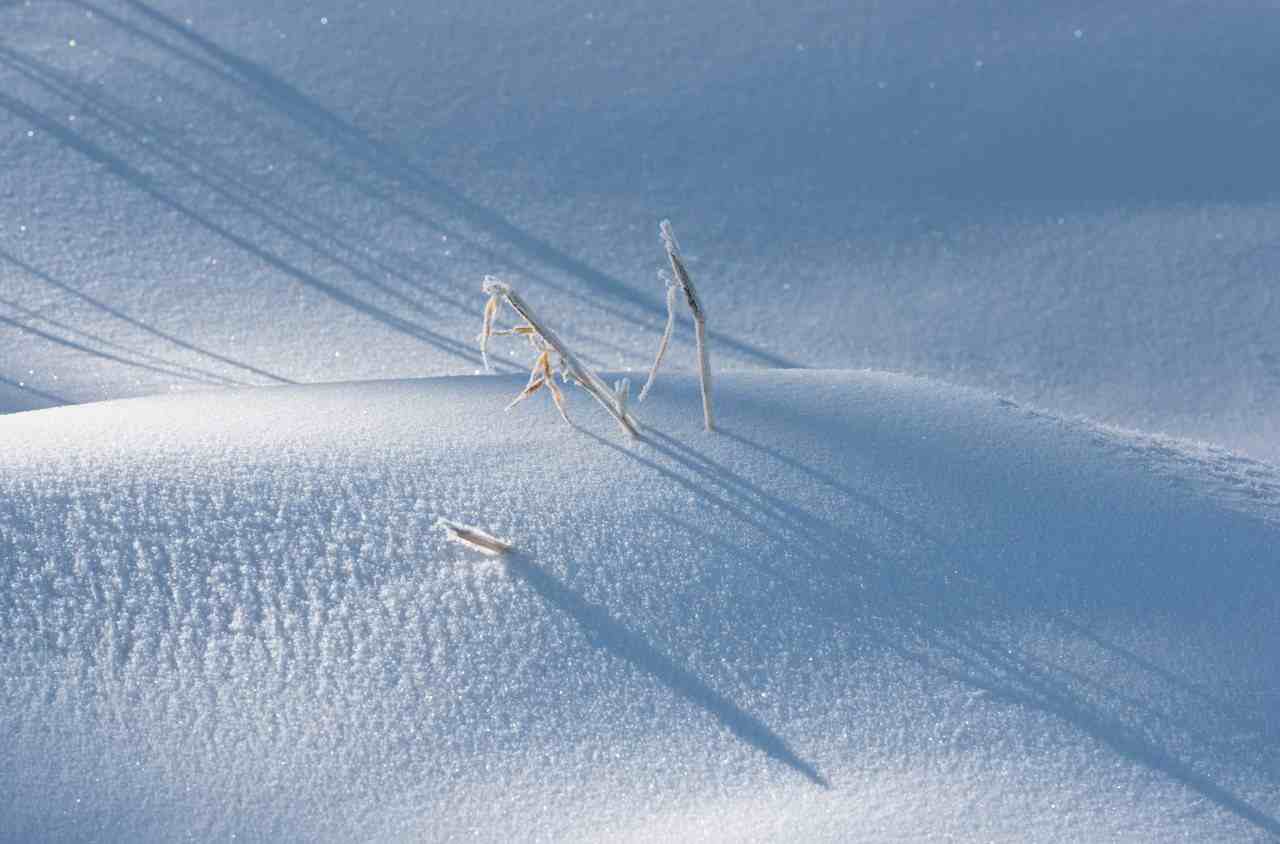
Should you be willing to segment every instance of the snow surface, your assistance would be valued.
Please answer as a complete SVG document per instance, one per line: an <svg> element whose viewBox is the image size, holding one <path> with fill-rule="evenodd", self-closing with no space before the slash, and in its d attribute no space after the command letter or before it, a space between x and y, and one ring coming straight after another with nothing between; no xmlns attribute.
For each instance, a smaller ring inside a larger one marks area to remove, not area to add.
<svg viewBox="0 0 1280 844"><path fill-rule="evenodd" d="M942 0L643 0L352 0L0 0L0 840L830 840L1242 841L1280 838L1279 498L1280 482L1280 184L1274 159L1280 144L1280 14L1261 2L955 3ZM510 281L590 365L640 378L665 323L658 220L670 217L707 311L723 435L703 435L693 379L692 325L682 319L654 393L637 411L655 433L630 444L581 392L568 430L540 394L507 415L528 349L505 343L497 377L477 377L482 277ZM515 542L516 553L495 561L447 539L441 517Z"/></svg>
<svg viewBox="0 0 1280 844"><path fill-rule="evenodd" d="M0 13L0 411L230 383L259 384L473 374L480 277L502 273L544 311L564 314L591 363L615 369L645 365L663 319L657 220L671 216L707 305L721 363L735 368L797 366L901 370L988 389L1068 415L1217 442L1268 460L1280 457L1280 204L1274 152L1280 146L1279 17L1269 3L1228 1L1208 9L1176 0L1067 3L787 0L755 2L433 0L429 3L214 0L9 0ZM692 361L685 326L671 361Z"/></svg>
<svg viewBox="0 0 1280 844"><path fill-rule="evenodd" d="M1279 471L1224 450L1062 419L983 393L881 372L790 371L719 376L719 435L703 433L695 379L664 376L637 413L650 432L631 443L581 390L570 393L571 429L547 400L499 411L524 383L520 375L284 387L143 398L0 417L0 839L9 840L759 840L1251 841L1280 835ZM436 519L477 526L516 545L498 560L449 541Z"/></svg>

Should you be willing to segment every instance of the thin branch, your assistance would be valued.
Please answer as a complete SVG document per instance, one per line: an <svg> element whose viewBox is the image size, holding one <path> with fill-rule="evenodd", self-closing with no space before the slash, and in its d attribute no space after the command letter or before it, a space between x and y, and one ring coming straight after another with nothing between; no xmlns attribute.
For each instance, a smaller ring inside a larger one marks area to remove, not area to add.
<svg viewBox="0 0 1280 844"><path fill-rule="evenodd" d="M684 294L695 323L695 335L697 347L700 380L704 417L704 426L707 431L714 431L711 398L711 376L709 354L707 346L705 325L706 317L705 312L680 254L679 249L670 221L664 219L660 224L660 232L673 273Z"/></svg>
<svg viewBox="0 0 1280 844"><path fill-rule="evenodd" d="M596 399L629 435L636 438L640 436L638 424L625 407L620 407L614 392L604 381L577 358L553 330L534 315L528 303L507 284L491 276L486 276L482 288L491 297L490 301L505 300L525 321L544 346L557 354L567 378L571 378ZM534 381L538 376L536 364ZM549 361L544 365L549 372ZM491 323L488 330L492 333Z"/></svg>
<svg viewBox="0 0 1280 844"><path fill-rule="evenodd" d="M675 310L677 291L677 286L668 278L666 284L666 294L667 320L654 362L649 373L648 377L639 394L637 401L643 402L656 379L659 367L666 353L673 333L675 322Z"/></svg>

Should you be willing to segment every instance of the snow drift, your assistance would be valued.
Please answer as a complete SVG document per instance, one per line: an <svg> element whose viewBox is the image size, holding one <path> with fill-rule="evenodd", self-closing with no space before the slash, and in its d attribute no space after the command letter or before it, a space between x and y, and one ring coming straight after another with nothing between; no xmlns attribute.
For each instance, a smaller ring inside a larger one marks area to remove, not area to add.
<svg viewBox="0 0 1280 844"><path fill-rule="evenodd" d="M16 414L0 419L0 835L4 840L440 840L834 840L947 837L1016 840L1247 840L1280 834L1280 674L1273 653L1280 627L1277 509L1280 472L1225 451L1055 418L993 396L870 371L731 374L718 378L719 435L702 433L695 380L670 377L638 411L648 437L629 444L581 391L570 397L571 429L545 404L498 412L524 381L509 376L277 388L146 398ZM516 545L500 560L467 551L434 526L439 517L479 526Z"/></svg>

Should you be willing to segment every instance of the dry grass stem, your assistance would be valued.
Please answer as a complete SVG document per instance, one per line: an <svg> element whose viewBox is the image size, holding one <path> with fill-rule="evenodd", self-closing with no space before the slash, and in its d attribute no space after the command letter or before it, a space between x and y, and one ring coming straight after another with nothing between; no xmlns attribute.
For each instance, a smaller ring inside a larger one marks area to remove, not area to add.
<svg viewBox="0 0 1280 844"><path fill-rule="evenodd" d="M715 431L711 400L711 373L705 326L705 312L680 254L679 248L669 219L660 222L660 232L672 271L678 284L685 295L686 302L694 319L700 382L704 416L704 426L707 431Z"/></svg>
<svg viewBox="0 0 1280 844"><path fill-rule="evenodd" d="M436 526L444 529L449 540L493 556L504 554L512 550L513 545L490 534L478 528L465 525L442 518L437 518Z"/></svg>
<svg viewBox="0 0 1280 844"><path fill-rule="evenodd" d="M486 372L491 372L492 368L487 355L487 346L489 338L493 335L493 325L499 305L497 298L491 298L485 305L483 316L482 331L479 338L482 361Z"/></svg>
<svg viewBox="0 0 1280 844"><path fill-rule="evenodd" d="M666 277L666 294L667 320L654 362L645 383L638 396L638 401L643 402L656 379L657 372L668 348L674 330L677 287L670 279Z"/></svg>
<svg viewBox="0 0 1280 844"><path fill-rule="evenodd" d="M705 324L705 320L695 320L695 336L699 367L700 387L704 416L704 427L706 431L711 432L715 431L711 401L711 374Z"/></svg>
<svg viewBox="0 0 1280 844"><path fill-rule="evenodd" d="M614 392L615 402L621 413L626 413L629 400L630 388L630 379L624 377L615 383L614 388Z"/></svg>
<svg viewBox="0 0 1280 844"><path fill-rule="evenodd" d="M519 395L506 406L505 410L509 410L522 401L532 395L549 381L544 373L542 363L548 356L548 352L543 352L532 370L529 382Z"/></svg>
<svg viewBox="0 0 1280 844"><path fill-rule="evenodd" d="M527 302L507 284L491 276L486 276L482 288L490 297L485 307L485 318L480 339L482 351L487 348L488 339L495 334L509 333L527 336L538 353L528 384L511 404L508 409L534 393L544 385L548 387L562 417L568 422L562 394L555 383L551 358L552 352L556 355L563 380L573 380L595 398L631 437L639 437L638 423L626 408L625 398L620 401L618 394L573 354L553 330L534 315ZM499 332L494 330L494 320L503 300L526 322L513 330Z"/></svg>

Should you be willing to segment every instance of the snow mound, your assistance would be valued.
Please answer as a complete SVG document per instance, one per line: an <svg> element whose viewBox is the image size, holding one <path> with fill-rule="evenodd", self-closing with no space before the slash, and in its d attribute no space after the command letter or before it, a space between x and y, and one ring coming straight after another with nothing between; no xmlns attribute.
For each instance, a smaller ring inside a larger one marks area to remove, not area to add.
<svg viewBox="0 0 1280 844"><path fill-rule="evenodd" d="M7 840L770 840L1243 840L1280 835L1280 674L1273 653L1280 630L1280 471L1221 450L1062 420L986 394L875 372L774 371L718 377L719 435L702 433L695 380L665 378L636 413L649 427L644 442L629 442L581 391L570 395L571 429L540 401L499 412L524 382L508 376L267 388L148 398L20 413L0 418L0 838ZM435 526L439 518L478 527L515 545L500 559L469 550Z"/></svg>

